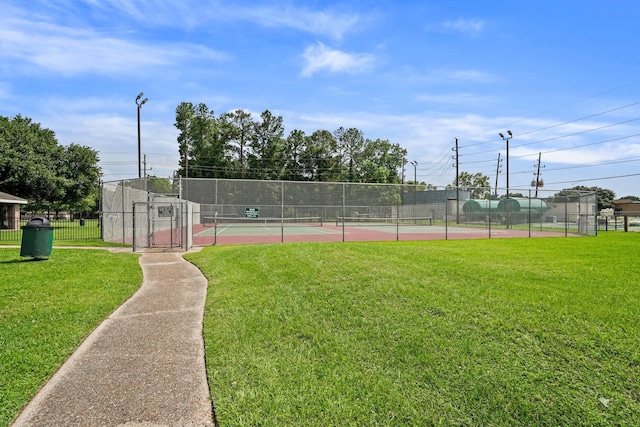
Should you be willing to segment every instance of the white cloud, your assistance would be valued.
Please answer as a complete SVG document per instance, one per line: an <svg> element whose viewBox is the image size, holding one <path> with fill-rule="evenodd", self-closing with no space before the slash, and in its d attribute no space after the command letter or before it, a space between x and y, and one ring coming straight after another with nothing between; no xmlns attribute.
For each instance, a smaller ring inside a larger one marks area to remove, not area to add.
<svg viewBox="0 0 640 427"><path fill-rule="evenodd" d="M262 26L294 29L303 32L340 39L364 20L361 15L329 10L316 10L293 6L287 2L248 2L250 6L215 0L201 1L185 0L181 1L159 0L152 1L144 0L84 0L90 13L96 16L109 17L118 14L138 22L141 26L158 25L172 27L205 28L215 22L232 21L246 21ZM55 8L51 5L56 3L59 10L73 9L65 5L70 0L58 0L54 2L47 2L46 7Z"/></svg>
<svg viewBox="0 0 640 427"><path fill-rule="evenodd" d="M498 80L497 76L488 73L480 70L470 69L462 69L436 68L422 73L414 71L405 71L404 75L406 79L410 79L419 82L424 82L432 84L473 83L485 84L492 83Z"/></svg>
<svg viewBox="0 0 640 427"><path fill-rule="evenodd" d="M303 9L288 7L284 8L268 7L253 7L233 10L233 14L238 17L253 21L255 23L267 26L284 27L293 28L300 31L321 35L326 35L340 40L345 34L350 31L362 20L359 16L346 14L335 13L328 11L314 11Z"/></svg>
<svg viewBox="0 0 640 427"><path fill-rule="evenodd" d="M202 46L183 44L150 45L120 38L106 37L92 30L71 28L42 22L36 22L20 19L6 19L0 30L0 39L2 43L0 58L4 63L5 70L18 67L23 73L26 65L36 66L41 70L53 71L63 74L78 74L88 72L99 74L135 74L149 67L174 65L183 65L185 59L212 60L222 60L225 56Z"/></svg>
<svg viewBox="0 0 640 427"><path fill-rule="evenodd" d="M338 50L333 50L318 42L316 45L310 46L304 52L303 57L305 61L305 65L302 71L302 75L306 77L312 76L315 72L326 71L333 73L348 73L355 74L363 72L371 68L374 62L374 56L369 54L360 54L348 53Z"/></svg>
<svg viewBox="0 0 640 427"><path fill-rule="evenodd" d="M301 129L308 133L320 129L334 130L341 126L360 128L368 139L383 138L399 144L408 150L408 159L418 161L418 177L435 185L446 185L454 180L455 170L452 166L452 149L456 136L459 140L463 171L480 172L493 177L495 173L497 156L500 152L504 163L505 153L505 143L498 135L498 131L505 132L507 123L524 123L535 128L542 128L557 122L549 120L532 120L520 117L488 116L473 114L445 114L427 111L415 114L373 113L361 111L353 112L319 113L302 115L291 112L283 114L288 127ZM510 148L512 182L514 186L527 187L538 155L542 151L542 164L547 166L543 171L545 180L556 181L575 176L581 169L568 169L562 166L596 165L602 162L612 162L640 156L640 137L600 144L579 146L607 138L606 134L596 140L574 139L562 142L556 140L547 144L535 142L547 137L536 134L521 135L513 127L514 135ZM575 129L597 126L597 123L570 126L563 131L570 133ZM504 173L499 180L503 186Z"/></svg>
<svg viewBox="0 0 640 427"><path fill-rule="evenodd" d="M97 114L74 112L76 105L69 105L70 109L63 112L57 112L43 118L42 123L44 127L56 130L56 136L60 144L66 145L73 143L90 146L97 151L106 181L137 176L137 132L135 117L125 117L116 113L112 114L98 113ZM141 146L141 154L147 154L148 168L153 166L153 174L159 176L170 176L177 167L179 157L176 143L177 131L168 121L147 120L143 117L141 124L142 131Z"/></svg>
<svg viewBox="0 0 640 427"><path fill-rule="evenodd" d="M487 96L477 95L470 93L452 93L450 94L441 94L437 95L425 94L417 95L416 98L418 101L446 105L485 105L497 102L497 98L493 96Z"/></svg>
<svg viewBox="0 0 640 427"><path fill-rule="evenodd" d="M0 82L0 99L8 99L11 93L11 88L9 84L2 82Z"/></svg>
<svg viewBox="0 0 640 427"><path fill-rule="evenodd" d="M476 70L453 70L448 73L447 77L454 81L463 81L481 83L489 83L495 80L491 75L484 72Z"/></svg>
<svg viewBox="0 0 640 427"><path fill-rule="evenodd" d="M477 34L483 31L485 25L484 21L477 19L468 19L461 18L451 21L446 21L442 23L439 27L444 30L447 31L459 32L469 34Z"/></svg>

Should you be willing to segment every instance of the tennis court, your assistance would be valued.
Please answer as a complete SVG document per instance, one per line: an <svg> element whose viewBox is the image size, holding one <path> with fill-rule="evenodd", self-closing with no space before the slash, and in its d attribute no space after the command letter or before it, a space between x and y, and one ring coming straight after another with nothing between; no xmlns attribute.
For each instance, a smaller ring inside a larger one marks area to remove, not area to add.
<svg viewBox="0 0 640 427"><path fill-rule="evenodd" d="M145 190L151 183L122 181L103 185L102 231L104 240L125 243L133 242L134 247L182 247L251 243L389 241L592 235L596 234L597 199L595 192L558 195L554 190L537 192L535 198L530 190L527 197L495 199L471 199L472 190L451 188L422 190L412 185L204 179L183 179L173 180L171 193L155 194Z"/></svg>
<svg viewBox="0 0 640 427"><path fill-rule="evenodd" d="M402 220L391 218L341 217L330 219L324 219L320 217L298 218L228 218L218 217L202 224L194 232L194 244L199 245L300 242L396 241L489 238L564 236L563 232L498 228L434 225L430 217L402 218Z"/></svg>

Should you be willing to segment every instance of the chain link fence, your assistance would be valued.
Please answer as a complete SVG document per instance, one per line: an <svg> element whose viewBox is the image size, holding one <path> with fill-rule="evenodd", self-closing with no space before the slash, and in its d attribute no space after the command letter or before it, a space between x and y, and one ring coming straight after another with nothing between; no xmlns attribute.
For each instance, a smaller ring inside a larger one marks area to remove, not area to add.
<svg viewBox="0 0 640 427"><path fill-rule="evenodd" d="M597 235L597 194L593 192L536 190L510 190L512 198L491 196L492 189L476 188L428 188L411 185L207 179L183 179L138 179L104 183L101 220L103 240L131 244L136 248L157 247L174 247L187 248L193 245L248 242L395 240L438 239L496 237L510 231L512 236L533 237L538 233ZM230 230L244 226L241 233L232 236Z"/></svg>

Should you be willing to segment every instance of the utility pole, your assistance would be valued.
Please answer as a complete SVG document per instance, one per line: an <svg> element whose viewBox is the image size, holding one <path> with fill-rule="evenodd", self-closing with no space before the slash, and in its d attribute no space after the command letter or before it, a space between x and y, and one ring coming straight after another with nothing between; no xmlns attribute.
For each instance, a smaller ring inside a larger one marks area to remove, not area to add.
<svg viewBox="0 0 640 427"><path fill-rule="evenodd" d="M534 180L536 181L531 184L535 184L535 197L537 200L538 196L538 188L543 186L543 181L540 180L541 157L541 152L539 152L538 162L535 166L537 167L536 179Z"/></svg>
<svg viewBox="0 0 640 427"><path fill-rule="evenodd" d="M498 199L498 181L499 175L501 171L501 153L498 153L498 158L496 168L495 188L494 193L494 199Z"/></svg>

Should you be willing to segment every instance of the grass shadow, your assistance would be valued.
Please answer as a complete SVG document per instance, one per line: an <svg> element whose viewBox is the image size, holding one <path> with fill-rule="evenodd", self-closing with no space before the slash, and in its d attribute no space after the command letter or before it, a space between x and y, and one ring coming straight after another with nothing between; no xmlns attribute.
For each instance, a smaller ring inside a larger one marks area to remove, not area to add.
<svg viewBox="0 0 640 427"><path fill-rule="evenodd" d="M26 259L17 259L2 261L0 261L0 265L5 264L10 264L28 262L41 261L45 261L49 259L47 258L30 258Z"/></svg>

